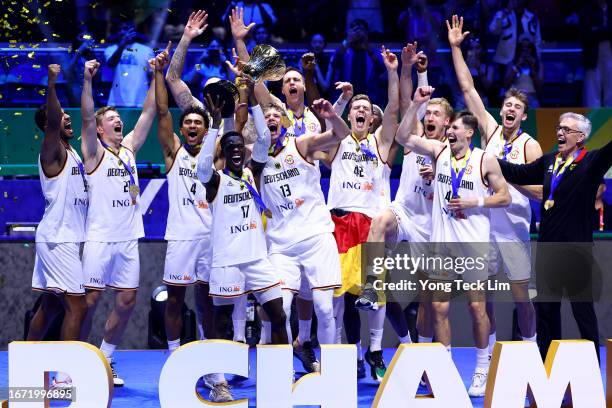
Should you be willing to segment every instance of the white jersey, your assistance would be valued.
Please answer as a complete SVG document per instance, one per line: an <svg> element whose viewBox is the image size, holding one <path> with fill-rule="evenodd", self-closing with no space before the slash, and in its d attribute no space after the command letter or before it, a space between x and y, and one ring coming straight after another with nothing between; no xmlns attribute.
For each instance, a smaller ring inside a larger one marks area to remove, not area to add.
<svg viewBox="0 0 612 408"><path fill-rule="evenodd" d="M210 234L212 215L207 202L205 187L197 177L197 163L199 154L193 157L182 145L175 154L174 162L167 172L169 209L165 236L165 240L197 240L205 238Z"/></svg>
<svg viewBox="0 0 612 408"><path fill-rule="evenodd" d="M36 230L36 242L60 243L69 242L85 242L85 225L89 202L88 198L83 165L79 155L70 148L67 148L66 160L59 174L53 177L47 177L44 172L39 157L38 163L41 186L45 201L45 210L42 218Z"/></svg>
<svg viewBox="0 0 612 408"><path fill-rule="evenodd" d="M307 107L305 107L303 114L301 118L297 118L287 106L286 110L288 114L291 125L287 128L287 132L296 136L315 134L321 133L321 125L319 121L312 111Z"/></svg>
<svg viewBox="0 0 612 408"><path fill-rule="evenodd" d="M434 192L432 180L426 180L421 177L420 172L421 167L428 164L432 164L431 159L427 156L421 155L411 151L406 150L403 157L402 170L399 186L396 195L395 202L401 205L406 215L412 220L415 227L420 229L424 233L429 236L431 233L431 220Z"/></svg>
<svg viewBox="0 0 612 408"><path fill-rule="evenodd" d="M447 144L436 159L435 165L434 202L432 216L432 231L431 242L489 242L490 227L489 216L489 209L482 207L476 207L464 210L454 211L449 211L447 205L453 194L451 183L451 149ZM484 183L482 166L484 151L478 148L474 148L471 153L457 194L462 198L475 197L485 197L489 195L487 187Z"/></svg>
<svg viewBox="0 0 612 408"><path fill-rule="evenodd" d="M526 241L530 241L529 232L531 217L531 206L528 198L521 193L513 186L508 184L509 191L512 198L512 202L507 208L491 208L491 234L503 239ZM518 164L526 164L526 144L533 138L526 133L521 132L510 144L507 148L505 159L511 163ZM502 127L498 126L492 135L486 147L486 151L499 158L504 158L504 149L506 142L502 134Z"/></svg>
<svg viewBox="0 0 612 408"><path fill-rule="evenodd" d="M258 206L243 181L227 176L223 171L219 169L220 180L217 194L211 203L212 217L212 236L213 254L212 267L219 267L231 266L251 262L266 257L267 251L262 220ZM249 169L245 168L242 176L255 188L253 177Z"/></svg>
<svg viewBox="0 0 612 408"><path fill-rule="evenodd" d="M360 212L372 218L379 212L390 204L390 178L391 168L381 159L375 135L369 134L367 139L358 142L350 135L343 139L332 162L330 184L328 199L328 209L338 208L347 211ZM367 155L361 145L369 151Z"/></svg>
<svg viewBox="0 0 612 408"><path fill-rule="evenodd" d="M133 200L130 194L131 178L138 186L138 177L135 159L133 152L121 145L118 155L105 148L99 164L88 176L88 185L90 205L87 220L87 241L106 242L118 242L138 239L144 236L143 222L139 202L139 194Z"/></svg>
<svg viewBox="0 0 612 408"><path fill-rule="evenodd" d="M276 252L319 234L333 232L334 226L329 212L326 207L324 197L320 185L321 174L318 166L307 161L299 152L296 145L296 138L286 136L283 149L275 156L269 156L261 176L260 182L261 194L264 202L271 211L273 216L267 219L266 234L269 252Z"/></svg>

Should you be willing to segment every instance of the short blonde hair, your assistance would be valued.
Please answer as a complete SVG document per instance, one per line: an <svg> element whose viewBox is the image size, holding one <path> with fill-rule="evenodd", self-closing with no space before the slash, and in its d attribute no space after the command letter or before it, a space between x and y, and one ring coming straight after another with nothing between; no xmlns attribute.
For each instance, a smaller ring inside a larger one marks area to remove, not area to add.
<svg viewBox="0 0 612 408"><path fill-rule="evenodd" d="M442 97L437 97L439 98L434 98L429 101L428 105L440 105L449 119L452 118L454 111L448 100Z"/></svg>
<svg viewBox="0 0 612 408"><path fill-rule="evenodd" d="M118 113L118 112L115 106L106 106L99 109L95 112L96 124L96 126L100 126L102 119L106 112L110 111L114 111Z"/></svg>

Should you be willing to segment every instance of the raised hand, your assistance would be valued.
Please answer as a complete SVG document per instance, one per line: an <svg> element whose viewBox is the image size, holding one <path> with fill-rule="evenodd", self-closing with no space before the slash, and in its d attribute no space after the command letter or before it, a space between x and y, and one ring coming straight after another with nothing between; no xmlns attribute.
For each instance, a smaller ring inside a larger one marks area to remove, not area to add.
<svg viewBox="0 0 612 408"><path fill-rule="evenodd" d="M198 10L197 12L192 12L185 27L183 35L191 40L196 37L200 35L205 31L208 26L207 21L208 16L206 12L202 10Z"/></svg>
<svg viewBox="0 0 612 408"><path fill-rule="evenodd" d="M428 59L427 55L422 52L420 52L416 55L418 56L416 66L417 71L421 73L426 71L428 66Z"/></svg>
<svg viewBox="0 0 612 408"><path fill-rule="evenodd" d="M337 115L333 108L333 105L328 101L324 99L319 99L313 102L312 108L316 112L318 116L324 119L329 119Z"/></svg>
<svg viewBox="0 0 612 408"><path fill-rule="evenodd" d="M206 94L205 98L207 107L210 114L213 119L213 128L218 129L221 123L222 117L222 110L224 106L224 102L220 102L218 96L213 100L210 94Z"/></svg>
<svg viewBox="0 0 612 408"><path fill-rule="evenodd" d="M255 25L255 23L251 23L247 26L245 26L244 21L244 10L241 6L236 8L232 9L231 13L229 17L232 35L235 40L244 40L244 39Z"/></svg>
<svg viewBox="0 0 612 408"><path fill-rule="evenodd" d="M422 52L417 53L417 44L416 40L413 44L407 43L405 47L402 48L401 55L402 66L411 66L416 64L419 56Z"/></svg>
<svg viewBox="0 0 612 408"><path fill-rule="evenodd" d="M230 61L227 60L225 61L228 67L232 73L236 76L240 76L244 67L245 63L241 61L237 54L236 49L232 47L232 58L234 61L233 65Z"/></svg>
<svg viewBox="0 0 612 408"><path fill-rule="evenodd" d="M343 91L342 92L342 97L345 101L349 101L352 98L353 94L353 87L351 83L349 82L336 82L335 84L336 88L334 89Z"/></svg>
<svg viewBox="0 0 612 408"><path fill-rule="evenodd" d="M154 64L154 68L155 70L163 72L167 67L170 63L170 61L169 54L171 49L172 43L170 40L165 50L159 53L155 58Z"/></svg>
<svg viewBox="0 0 612 408"><path fill-rule="evenodd" d="M416 91L413 100L415 103L420 104L427 102L429 100L435 89L436 88L434 88L430 86L427 86L423 87L419 87Z"/></svg>
<svg viewBox="0 0 612 408"><path fill-rule="evenodd" d="M314 71L314 70L316 66L316 61L314 53L310 52L303 54L301 58L301 64L304 71Z"/></svg>
<svg viewBox="0 0 612 408"><path fill-rule="evenodd" d="M49 64L48 67L48 80L49 84L55 83L60 73L61 69L59 64Z"/></svg>
<svg viewBox="0 0 612 408"><path fill-rule="evenodd" d="M93 59L95 60L90 60L85 62L84 69L84 79L86 80L90 80L95 76L98 71L100 64L97 60Z"/></svg>
<svg viewBox="0 0 612 408"><path fill-rule="evenodd" d="M448 30L448 36L449 44L454 47L459 47L463 40L469 35L469 31L463 32L463 17L458 17L457 15L453 15L451 24L447 19L446 23Z"/></svg>
<svg viewBox="0 0 612 408"><path fill-rule="evenodd" d="M383 61L388 71L391 70L397 70L398 66L398 59L396 55L392 52L385 48L384 44L381 48L381 56L383 57Z"/></svg>

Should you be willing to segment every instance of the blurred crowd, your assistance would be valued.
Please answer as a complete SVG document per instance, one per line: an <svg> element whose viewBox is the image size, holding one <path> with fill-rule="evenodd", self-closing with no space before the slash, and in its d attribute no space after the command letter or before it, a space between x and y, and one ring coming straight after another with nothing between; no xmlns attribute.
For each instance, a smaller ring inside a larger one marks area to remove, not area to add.
<svg viewBox="0 0 612 408"><path fill-rule="evenodd" d="M298 0L291 2L246 0L235 2L211 2L207 9L211 30L202 36L199 55L192 57L187 72L187 82L195 95L199 95L203 84L211 77L232 78L226 64L233 46L227 16L233 6L243 7L245 24L255 24L247 43L249 50L257 44L269 44L282 49L298 49L302 51L284 53L287 64L299 66L299 60L304 49L315 54L314 74L320 95L333 98L333 83L340 80L353 82L357 92L368 93L377 104L384 104L386 95L386 72L378 49L382 45L396 44L399 48L407 42L418 41L418 46L429 58L429 76L440 92L457 106L462 106L461 94L457 89L448 54L437 50L447 48L445 20L453 13L463 14L466 28L472 33L464 44L464 53L478 90L488 105L497 106L506 89L515 87L527 92L532 107L571 104L581 104L589 107L612 106L612 88L608 83L612 75L612 61L609 0L586 0L579 2L555 0L409 0L394 2L376 0L304 1ZM35 44L47 42L71 42L64 65L65 98L68 105L78 105L83 62L95 53L106 63L96 88L97 102L120 106L137 106L143 101L151 74L146 62L153 54L156 45L179 40L188 14L202 3L183 0L161 0L97 1L72 0L53 3L53 7L46 7L47 2L30 1L31 15L38 6L38 21L26 12L5 15L3 40ZM2 56L6 60L4 82L34 75L25 71L9 72L15 64L10 53ZM548 89L548 93L559 93L559 99L541 96L546 83L579 83L579 88ZM564 67L562 62L575 63L566 48L581 49L582 60L577 73ZM568 55L565 62L562 55L547 66L541 53L545 45ZM575 92L576 98L568 98L564 93Z"/></svg>

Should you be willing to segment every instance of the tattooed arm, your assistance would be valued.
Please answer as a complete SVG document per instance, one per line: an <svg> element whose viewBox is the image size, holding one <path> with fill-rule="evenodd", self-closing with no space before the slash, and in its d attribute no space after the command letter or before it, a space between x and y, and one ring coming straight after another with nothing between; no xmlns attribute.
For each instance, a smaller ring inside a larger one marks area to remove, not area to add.
<svg viewBox="0 0 612 408"><path fill-rule="evenodd" d="M191 14L185 27L184 32L171 60L170 66L166 75L166 79L171 92L179 108L184 110L191 106L197 106L203 109L203 104L195 97L192 94L189 88L181 78L183 70L188 47L193 39L204 32L207 26L206 22L208 16L204 11L200 10Z"/></svg>

